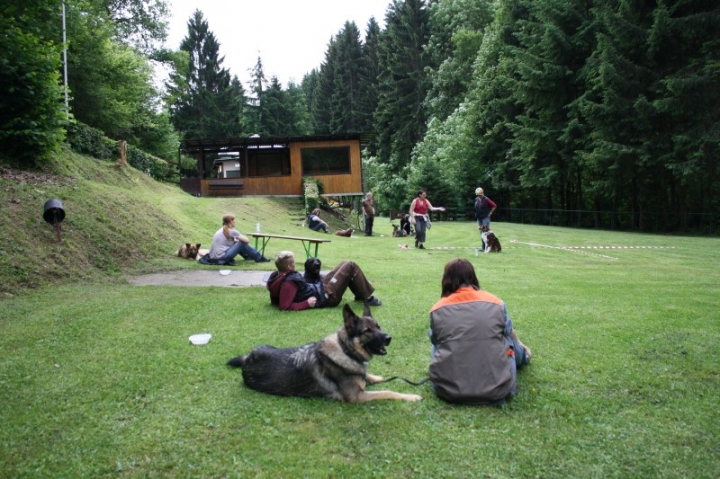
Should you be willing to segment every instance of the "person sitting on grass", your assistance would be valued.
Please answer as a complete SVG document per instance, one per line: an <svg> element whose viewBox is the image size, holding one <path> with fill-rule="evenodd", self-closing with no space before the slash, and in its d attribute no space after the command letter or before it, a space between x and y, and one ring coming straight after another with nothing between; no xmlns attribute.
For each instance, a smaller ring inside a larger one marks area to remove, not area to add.
<svg viewBox="0 0 720 479"><path fill-rule="evenodd" d="M499 405L505 403L506 399L515 394L517 370L530 362L531 350L521 342L514 330L504 302L495 296L481 289L473 265L467 259L459 258L446 263L441 283L442 289L441 299L430 310L430 339L432 346L432 356L429 372L434 391L442 399L451 402L486 405Z"/></svg>
<svg viewBox="0 0 720 479"><path fill-rule="evenodd" d="M281 251L275 258L276 271L271 274L267 282L271 303L282 310L297 311L318 307L333 307L339 305L345 292L349 288L354 295L356 301L361 301L370 306L378 306L382 304L380 300L373 296L374 288L368 281L360 267L352 261L342 261L330 272L315 282L308 282L302 274L295 269L295 258L292 251Z"/></svg>
<svg viewBox="0 0 720 479"><path fill-rule="evenodd" d="M410 236L413 234L412 227L409 214L405 214L401 220L400 221L400 230L401 228L405 232L405 236Z"/></svg>
<svg viewBox="0 0 720 479"><path fill-rule="evenodd" d="M315 208L311 213L309 217L309 221L308 223L310 228L314 231L318 231L323 230L324 232L329 234L328 225L325 221L320 218L321 209Z"/></svg>
<svg viewBox="0 0 720 479"><path fill-rule="evenodd" d="M249 239L245 236L235 229L235 216L230 214L225 214L222 220L222 227L214 234L209 252L199 260L202 264L208 264L227 265L231 266L235 264L234 258L239 254L245 259L252 259L259 263L264 262L268 262L271 260L266 258L258 251L249 244Z"/></svg>

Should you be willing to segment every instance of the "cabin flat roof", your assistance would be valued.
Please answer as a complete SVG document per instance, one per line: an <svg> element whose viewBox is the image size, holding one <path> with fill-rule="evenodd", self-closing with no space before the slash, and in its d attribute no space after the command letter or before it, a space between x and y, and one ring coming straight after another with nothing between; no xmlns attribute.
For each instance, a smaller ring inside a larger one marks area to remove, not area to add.
<svg viewBox="0 0 720 479"><path fill-rule="evenodd" d="M349 133L347 134L311 135L301 136L247 137L237 138L185 140L181 142L180 150L186 153L215 152L226 151L236 149L244 149L251 146L264 146L270 148L284 148L291 143L301 143L325 141L359 140L361 144L361 147L372 139L373 135L368 133Z"/></svg>

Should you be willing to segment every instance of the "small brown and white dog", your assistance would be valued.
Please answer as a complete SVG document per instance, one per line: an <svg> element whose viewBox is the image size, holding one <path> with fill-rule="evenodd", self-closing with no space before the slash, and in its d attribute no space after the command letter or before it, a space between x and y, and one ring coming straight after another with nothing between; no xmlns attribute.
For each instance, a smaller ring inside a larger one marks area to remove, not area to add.
<svg viewBox="0 0 720 479"><path fill-rule="evenodd" d="M495 252L499 253L502 249L500 242L496 236L486 225L482 225L480 229L482 238L485 244L485 248L484 253Z"/></svg>
<svg viewBox="0 0 720 479"><path fill-rule="evenodd" d="M197 259L199 250L201 245L200 243L196 244L186 243L179 248L177 255L182 258L187 259L193 259L193 260Z"/></svg>

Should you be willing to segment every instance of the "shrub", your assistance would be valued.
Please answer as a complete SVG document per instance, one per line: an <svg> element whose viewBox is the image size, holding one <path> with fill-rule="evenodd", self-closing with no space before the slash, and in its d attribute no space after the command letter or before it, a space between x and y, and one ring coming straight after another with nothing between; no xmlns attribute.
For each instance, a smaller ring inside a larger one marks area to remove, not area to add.
<svg viewBox="0 0 720 479"><path fill-rule="evenodd" d="M35 35L23 32L9 21L0 19L0 74L0 146L0 150L13 163L32 163L49 158L51 153L57 150L64 140L64 127L66 123L66 113L62 99L63 89L61 85L59 72L61 65L60 56L56 46L43 42Z"/></svg>
<svg viewBox="0 0 720 479"><path fill-rule="evenodd" d="M81 122L76 121L70 125L67 132L68 138L68 142L73 151L99 159L110 160L117 158L116 142L106 137L102 131L91 127Z"/></svg>
<svg viewBox="0 0 720 479"><path fill-rule="evenodd" d="M133 146L128 146L127 151L127 158L128 164L141 171L147 174L158 181L170 181L179 182L179 174L176 167L162 159L147 153Z"/></svg>
<svg viewBox="0 0 720 479"><path fill-rule="evenodd" d="M303 186L303 194L305 201L305 212L308 216L315 208L319 208L323 202L322 196L321 196L324 191L321 181L313 177L304 177L302 182Z"/></svg>
<svg viewBox="0 0 720 479"><path fill-rule="evenodd" d="M103 160L113 160L119 157L117 142L107 137L99 130L80 122L73 122L68 131L68 142L74 151ZM178 172L175 166L162 159L152 155L129 144L127 150L127 161L129 165L159 181L178 182L179 178Z"/></svg>

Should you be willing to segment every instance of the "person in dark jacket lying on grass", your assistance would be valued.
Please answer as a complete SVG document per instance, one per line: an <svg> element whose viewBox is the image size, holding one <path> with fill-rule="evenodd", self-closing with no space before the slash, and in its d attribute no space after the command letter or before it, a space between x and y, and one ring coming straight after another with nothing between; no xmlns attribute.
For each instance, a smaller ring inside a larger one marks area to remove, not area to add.
<svg viewBox="0 0 720 479"><path fill-rule="evenodd" d="M374 288L368 281L363 272L357 264L351 261L342 261L334 269L324 276L319 275L321 261L315 258L309 259L316 261L314 265L316 277L307 274L304 276L295 270L295 258L292 251L281 251L275 258L276 270L268 277L267 286L272 304L277 306L282 310L298 311L318 307L334 307L340 303L345 292L348 288L352 291L357 301L361 301L370 306L378 306L382 304L380 300L373 296Z"/></svg>

